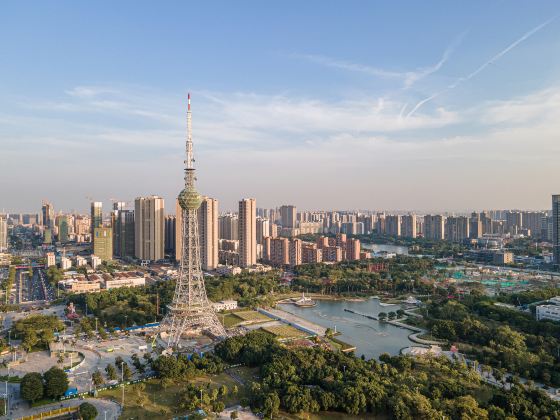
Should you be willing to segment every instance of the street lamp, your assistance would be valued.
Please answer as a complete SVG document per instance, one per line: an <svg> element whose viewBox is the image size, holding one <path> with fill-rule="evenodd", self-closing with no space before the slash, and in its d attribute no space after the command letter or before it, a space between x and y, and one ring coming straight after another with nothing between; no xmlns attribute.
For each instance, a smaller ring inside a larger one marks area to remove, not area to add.
<svg viewBox="0 0 560 420"><path fill-rule="evenodd" d="M122 397L121 408L124 409L124 400L125 396L124 389L124 362L125 361L121 362L121 379L122 393Z"/></svg>

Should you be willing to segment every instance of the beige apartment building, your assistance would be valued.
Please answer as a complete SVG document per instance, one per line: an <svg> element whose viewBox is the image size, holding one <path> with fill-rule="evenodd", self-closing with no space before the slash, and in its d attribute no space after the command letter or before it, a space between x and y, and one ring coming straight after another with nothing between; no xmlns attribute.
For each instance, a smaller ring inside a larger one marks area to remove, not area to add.
<svg viewBox="0 0 560 420"><path fill-rule="evenodd" d="M244 268L249 267L256 264L257 260L256 224L256 200L251 198L239 201L239 220L238 224L239 228L239 235L240 246L239 250L240 266Z"/></svg>

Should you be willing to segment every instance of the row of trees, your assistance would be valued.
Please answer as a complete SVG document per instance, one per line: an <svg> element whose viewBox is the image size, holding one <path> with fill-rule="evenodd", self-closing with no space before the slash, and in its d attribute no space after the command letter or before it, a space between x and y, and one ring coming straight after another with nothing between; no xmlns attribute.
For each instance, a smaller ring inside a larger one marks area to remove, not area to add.
<svg viewBox="0 0 560 420"><path fill-rule="evenodd" d="M362 261L347 261L331 265L319 263L302 265L295 268L297 276L291 284L297 290L310 291L327 294L370 294L382 292L401 293L407 293L413 290L421 292L430 293L432 288L423 284L420 280L424 277L435 273L433 260L426 258L416 258L403 255L399 255L388 263L381 258ZM370 272L368 266L372 263L383 263L388 264L388 270L380 272Z"/></svg>
<svg viewBox="0 0 560 420"><path fill-rule="evenodd" d="M67 374L62 370L56 367L52 367L42 375L37 372L27 373L22 379L20 386L21 397L26 400L32 403L45 398L54 399L61 398L68 389L68 383L69 385Z"/></svg>

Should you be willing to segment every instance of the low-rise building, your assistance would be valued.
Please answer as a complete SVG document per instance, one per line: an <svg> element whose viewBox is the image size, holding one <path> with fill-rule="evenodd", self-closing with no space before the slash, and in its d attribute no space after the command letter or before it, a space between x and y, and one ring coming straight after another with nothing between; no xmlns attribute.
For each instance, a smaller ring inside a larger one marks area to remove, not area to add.
<svg viewBox="0 0 560 420"><path fill-rule="evenodd" d="M556 305L538 305L536 308L536 317L538 321L545 320L560 321L560 306Z"/></svg>
<svg viewBox="0 0 560 420"><path fill-rule="evenodd" d="M236 300L224 300L219 302L213 303L214 310L219 312L220 311L229 310L233 310L238 308L238 305Z"/></svg>
<svg viewBox="0 0 560 420"><path fill-rule="evenodd" d="M70 259L66 257L62 257L61 260L60 264L60 268L63 270L67 270L71 268L72 267L72 263Z"/></svg>
<svg viewBox="0 0 560 420"><path fill-rule="evenodd" d="M241 268L236 266L230 265L218 265L217 269L216 267L216 272L220 275L225 275L225 276L241 274L242 270Z"/></svg>
<svg viewBox="0 0 560 420"><path fill-rule="evenodd" d="M120 272L116 273L113 273L112 276L108 275L103 275L104 284L104 288L107 290L123 287L137 287L145 285L145 278L143 274L135 272Z"/></svg>

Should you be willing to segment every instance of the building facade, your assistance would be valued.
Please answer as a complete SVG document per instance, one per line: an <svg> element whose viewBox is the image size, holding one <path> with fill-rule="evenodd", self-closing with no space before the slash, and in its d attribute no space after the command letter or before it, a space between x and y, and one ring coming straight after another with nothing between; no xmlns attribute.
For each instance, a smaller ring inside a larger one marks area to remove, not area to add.
<svg viewBox="0 0 560 420"><path fill-rule="evenodd" d="M244 268L249 267L256 264L257 258L256 227L256 200L251 198L247 199L244 199L239 202L239 217L238 226L239 248L239 252L240 266Z"/></svg>
<svg viewBox="0 0 560 420"><path fill-rule="evenodd" d="M164 199L157 196L150 196L148 197L138 197L135 201L135 255L137 259L154 261L159 260L164 258L164 225L165 221L164 208Z"/></svg>

